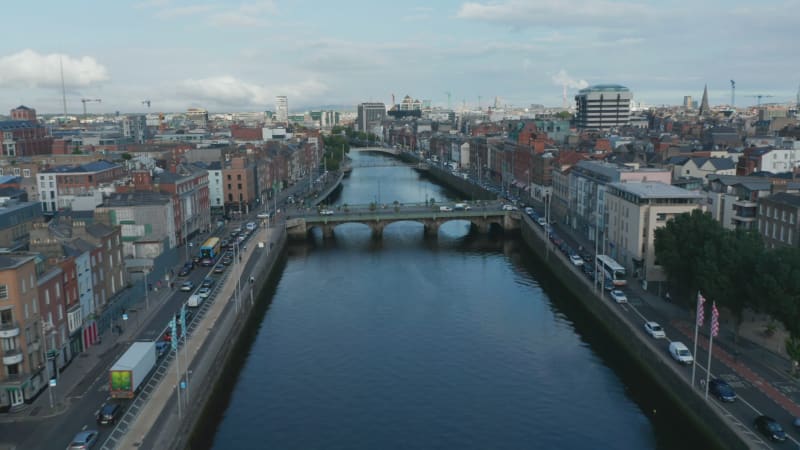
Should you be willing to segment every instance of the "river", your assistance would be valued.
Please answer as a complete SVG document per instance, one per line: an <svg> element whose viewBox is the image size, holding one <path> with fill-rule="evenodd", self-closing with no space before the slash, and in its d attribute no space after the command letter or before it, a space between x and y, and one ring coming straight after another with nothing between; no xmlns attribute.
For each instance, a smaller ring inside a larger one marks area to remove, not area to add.
<svg viewBox="0 0 800 450"><path fill-rule="evenodd" d="M381 241L373 241L366 225L348 224L337 227L333 240L324 240L318 232L310 242L291 245L286 266L271 295L271 299L237 375L228 380L232 388L208 447L216 449L654 449L704 447L702 437L643 375L633 368L620 351L524 246L519 238L469 235L467 223L455 221L442 225L438 239L423 239L422 224L402 222L387 226ZM426 198L458 200L454 195L408 167L374 167L352 170L334 204L424 202ZM386 156L354 153L355 163L393 161Z"/></svg>

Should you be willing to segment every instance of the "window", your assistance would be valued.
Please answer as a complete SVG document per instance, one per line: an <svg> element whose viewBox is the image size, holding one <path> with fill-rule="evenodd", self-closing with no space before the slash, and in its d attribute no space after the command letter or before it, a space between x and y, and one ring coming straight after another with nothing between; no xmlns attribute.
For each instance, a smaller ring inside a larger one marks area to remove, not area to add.
<svg viewBox="0 0 800 450"><path fill-rule="evenodd" d="M7 285L4 284L0 284L0 299L6 299L8 298L8 294Z"/></svg>
<svg viewBox="0 0 800 450"><path fill-rule="evenodd" d="M20 176L21 172L21 169L19 168L13 168L14 176Z"/></svg>
<svg viewBox="0 0 800 450"><path fill-rule="evenodd" d="M31 172L30 169L23 169L23 175L25 178L29 178L31 176Z"/></svg>
<svg viewBox="0 0 800 450"><path fill-rule="evenodd" d="M241 174L237 174L237 180L241 180L242 178Z"/></svg>
<svg viewBox="0 0 800 450"><path fill-rule="evenodd" d="M37 314L38 312L38 301L35 297L32 303L33 314Z"/></svg>
<svg viewBox="0 0 800 450"><path fill-rule="evenodd" d="M45 292L45 304L48 305L50 304L50 293L49 289L46 289Z"/></svg>
<svg viewBox="0 0 800 450"><path fill-rule="evenodd" d="M59 321L63 320L63 306L64 305L60 304L58 306L58 319Z"/></svg>
<svg viewBox="0 0 800 450"><path fill-rule="evenodd" d="M21 281L21 287L22 293L25 293L26 291L26 281L27 280L23 279Z"/></svg>

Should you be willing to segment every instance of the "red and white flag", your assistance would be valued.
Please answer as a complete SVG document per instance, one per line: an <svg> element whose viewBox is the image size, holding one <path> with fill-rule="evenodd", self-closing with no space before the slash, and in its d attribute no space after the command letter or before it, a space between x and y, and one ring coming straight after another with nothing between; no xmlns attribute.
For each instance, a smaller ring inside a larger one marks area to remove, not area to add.
<svg viewBox="0 0 800 450"><path fill-rule="evenodd" d="M698 291L697 300L696 325L699 327L703 325L704 321L704 308L705 298Z"/></svg>
<svg viewBox="0 0 800 450"><path fill-rule="evenodd" d="M712 305L711 329L711 337L717 337L719 330L719 314L715 302Z"/></svg>

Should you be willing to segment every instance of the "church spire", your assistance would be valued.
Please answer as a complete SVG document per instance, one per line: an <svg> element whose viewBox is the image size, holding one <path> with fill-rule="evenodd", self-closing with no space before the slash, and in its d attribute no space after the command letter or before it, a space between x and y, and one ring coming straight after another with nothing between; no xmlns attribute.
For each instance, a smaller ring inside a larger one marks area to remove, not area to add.
<svg viewBox="0 0 800 450"><path fill-rule="evenodd" d="M708 101L708 98L707 83L704 88L704 90L702 98L700 107L698 112L700 116L706 115L710 114L710 109Z"/></svg>

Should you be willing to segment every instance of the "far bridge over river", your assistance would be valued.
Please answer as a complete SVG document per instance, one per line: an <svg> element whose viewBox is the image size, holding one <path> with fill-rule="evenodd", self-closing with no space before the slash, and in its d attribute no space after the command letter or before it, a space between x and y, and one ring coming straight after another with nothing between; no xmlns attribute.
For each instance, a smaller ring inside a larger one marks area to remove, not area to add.
<svg viewBox="0 0 800 450"><path fill-rule="evenodd" d="M306 239L313 228L320 228L324 238L333 237L335 227L345 223L361 223L370 227L374 238L380 238L386 226L396 222L409 221L421 223L426 236L437 236L442 223L457 220L469 221L478 232L487 233L494 227L507 231L519 229L521 217L520 212L503 210L500 203L493 202L484 204L470 204L469 208L456 208L453 203L431 205L419 204L391 204L375 206L371 205L349 205L345 208L322 210L287 211L289 217L286 222L288 236L292 239ZM451 212L440 210L443 206L451 208Z"/></svg>

